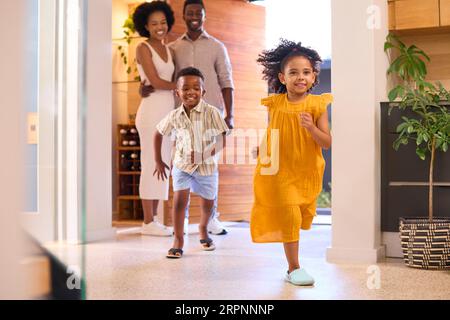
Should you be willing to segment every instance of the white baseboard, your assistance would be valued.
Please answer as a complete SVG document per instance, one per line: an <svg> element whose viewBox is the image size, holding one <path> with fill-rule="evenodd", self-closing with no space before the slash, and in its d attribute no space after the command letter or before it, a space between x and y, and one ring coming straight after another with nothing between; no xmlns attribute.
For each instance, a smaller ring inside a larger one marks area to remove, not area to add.
<svg viewBox="0 0 450 320"><path fill-rule="evenodd" d="M376 263L385 260L385 246L379 246L378 248L372 249L350 248L341 248L331 247L327 248L327 254L326 252L327 261L331 263Z"/></svg>
<svg viewBox="0 0 450 320"><path fill-rule="evenodd" d="M86 241L87 243L101 241L111 240L115 239L116 235L116 229L111 227L112 228L108 228L99 230L87 231L86 234Z"/></svg>
<svg viewBox="0 0 450 320"><path fill-rule="evenodd" d="M403 256L401 245L399 232L382 232L382 236L381 240L382 242L386 247L386 257L393 258L402 258Z"/></svg>

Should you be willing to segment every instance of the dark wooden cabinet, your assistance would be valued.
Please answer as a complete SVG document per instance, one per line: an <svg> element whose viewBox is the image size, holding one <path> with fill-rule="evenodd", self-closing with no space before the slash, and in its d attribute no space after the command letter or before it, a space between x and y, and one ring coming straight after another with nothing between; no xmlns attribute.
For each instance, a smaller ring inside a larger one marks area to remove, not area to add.
<svg viewBox="0 0 450 320"><path fill-rule="evenodd" d="M394 107L390 116L388 115L389 103L381 103L381 230L387 232L398 232L399 221L400 217L428 216L428 184L429 156L423 161L419 159L415 152L416 147L413 142L405 146L401 146L397 152L393 148L393 143L397 136L396 129L403 115L412 116L412 112L404 112ZM434 215L450 217L450 153L437 152L435 161L434 178Z"/></svg>

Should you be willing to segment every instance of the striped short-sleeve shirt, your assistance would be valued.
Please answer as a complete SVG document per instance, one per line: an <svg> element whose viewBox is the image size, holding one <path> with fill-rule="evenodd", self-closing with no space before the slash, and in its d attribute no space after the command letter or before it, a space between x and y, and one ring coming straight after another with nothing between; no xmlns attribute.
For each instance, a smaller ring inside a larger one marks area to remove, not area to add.
<svg viewBox="0 0 450 320"><path fill-rule="evenodd" d="M159 122L156 128L161 135L169 135L174 133L176 144L176 149L173 164L179 169L190 174L198 170L199 174L204 176L213 174L217 170L218 164L219 154L201 159L196 159L192 163L191 156L191 152L209 154L216 142L216 137L230 131L218 109L201 100L199 104L191 110L190 115L187 114L183 105L172 111L163 119Z"/></svg>

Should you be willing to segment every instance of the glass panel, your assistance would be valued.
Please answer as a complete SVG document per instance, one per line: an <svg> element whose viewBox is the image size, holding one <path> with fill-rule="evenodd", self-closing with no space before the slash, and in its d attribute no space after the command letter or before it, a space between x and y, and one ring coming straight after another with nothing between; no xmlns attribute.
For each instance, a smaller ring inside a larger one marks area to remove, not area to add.
<svg viewBox="0 0 450 320"><path fill-rule="evenodd" d="M29 235L37 250L47 257L51 265L51 279L57 279L59 295L52 298L85 298L84 276L84 249L80 244L85 242L85 176L84 163L86 110L85 81L86 0L30 0L26 2L30 13L30 50L27 63L30 87L26 105L27 131L27 143L25 147L26 164L26 195L22 226Z"/></svg>

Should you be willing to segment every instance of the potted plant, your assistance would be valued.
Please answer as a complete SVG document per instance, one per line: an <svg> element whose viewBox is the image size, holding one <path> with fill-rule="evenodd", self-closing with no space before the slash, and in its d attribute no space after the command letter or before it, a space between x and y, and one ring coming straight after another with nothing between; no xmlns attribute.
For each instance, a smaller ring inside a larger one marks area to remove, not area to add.
<svg viewBox="0 0 450 320"><path fill-rule="evenodd" d="M396 35L388 34L384 48L391 61L387 74L396 76L401 82L389 92L388 97L390 102L389 115L392 108L396 107L403 111L409 111L412 117L403 116L402 121L397 128L398 136L393 145L395 150L411 142L416 144L416 153L419 158L429 162L428 217L406 218L400 218L400 233L403 255L406 264L411 267L427 269L450 269L450 217L435 217L433 210L433 177L436 152L447 152L450 144L450 93L439 83L430 83L425 80L427 73L426 63L430 61L429 56L415 45L407 46Z"/></svg>

